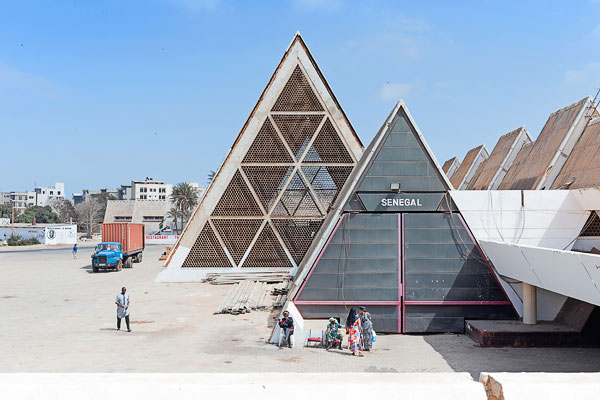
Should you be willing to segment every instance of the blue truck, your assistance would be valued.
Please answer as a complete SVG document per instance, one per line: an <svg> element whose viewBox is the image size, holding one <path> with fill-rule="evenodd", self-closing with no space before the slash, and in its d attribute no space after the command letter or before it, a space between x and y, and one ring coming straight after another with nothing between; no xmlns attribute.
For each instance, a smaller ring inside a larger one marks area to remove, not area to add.
<svg viewBox="0 0 600 400"><path fill-rule="evenodd" d="M99 272L100 269L115 269L120 272L123 267L132 268L134 263L140 263L142 260L142 255L145 245L145 233L143 224L118 223L106 223L102 225L102 242L97 245L92 256L92 269L94 273Z"/></svg>

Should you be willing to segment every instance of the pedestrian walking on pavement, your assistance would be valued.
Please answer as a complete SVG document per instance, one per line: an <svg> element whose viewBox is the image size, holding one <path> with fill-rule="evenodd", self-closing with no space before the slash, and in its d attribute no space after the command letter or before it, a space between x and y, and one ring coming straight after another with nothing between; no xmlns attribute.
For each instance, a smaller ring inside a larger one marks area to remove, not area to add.
<svg viewBox="0 0 600 400"><path fill-rule="evenodd" d="M120 330L121 323L121 319L125 318L126 323L128 332L131 332L130 325L130 313L129 309L130 301L129 295L126 292L126 287L123 287L121 293L117 295L115 304L117 305L117 330Z"/></svg>
<svg viewBox="0 0 600 400"><path fill-rule="evenodd" d="M75 243L72 249L73 258L76 259L77 257L77 250L78 252L77 244Z"/></svg>

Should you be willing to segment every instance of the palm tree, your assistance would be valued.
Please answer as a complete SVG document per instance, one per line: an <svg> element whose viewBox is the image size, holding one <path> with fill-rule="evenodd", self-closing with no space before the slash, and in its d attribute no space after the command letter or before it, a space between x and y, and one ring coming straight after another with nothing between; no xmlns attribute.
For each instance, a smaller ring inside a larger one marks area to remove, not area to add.
<svg viewBox="0 0 600 400"><path fill-rule="evenodd" d="M216 175L216 171L212 170L208 173L207 178L207 184L210 184Z"/></svg>
<svg viewBox="0 0 600 400"><path fill-rule="evenodd" d="M189 219L192 211L198 202L198 197L196 191L193 186L186 182L181 182L174 187L171 195L171 199L174 206L178 211L181 222L181 227L183 230L184 224L184 218Z"/></svg>
<svg viewBox="0 0 600 400"><path fill-rule="evenodd" d="M176 234L179 234L178 225L178 219L180 216L180 214L177 208L175 207L171 207L168 213L168 217L172 218L174 222L175 226L174 227Z"/></svg>

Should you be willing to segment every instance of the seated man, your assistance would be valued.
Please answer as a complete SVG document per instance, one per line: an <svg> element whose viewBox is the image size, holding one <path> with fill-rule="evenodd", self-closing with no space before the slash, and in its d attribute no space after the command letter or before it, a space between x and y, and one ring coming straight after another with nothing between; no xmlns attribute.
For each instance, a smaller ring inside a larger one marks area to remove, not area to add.
<svg viewBox="0 0 600 400"><path fill-rule="evenodd" d="M331 317L327 326L326 333L326 339L327 343L326 348L328 351L332 346L334 344L339 344L339 348L342 349L342 335L339 331L341 326L334 317Z"/></svg>
<svg viewBox="0 0 600 400"><path fill-rule="evenodd" d="M283 318L279 320L278 324L283 330L283 336L289 348L293 347L292 346L291 341L291 336L294 332L294 323L292 317L290 317L288 311L283 311Z"/></svg>

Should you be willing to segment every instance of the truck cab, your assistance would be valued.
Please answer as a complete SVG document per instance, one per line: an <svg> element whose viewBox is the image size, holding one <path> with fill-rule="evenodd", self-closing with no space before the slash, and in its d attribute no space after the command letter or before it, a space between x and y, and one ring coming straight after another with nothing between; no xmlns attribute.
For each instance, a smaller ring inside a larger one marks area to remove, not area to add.
<svg viewBox="0 0 600 400"><path fill-rule="evenodd" d="M123 265L123 253L121 244L117 242L102 242L97 245L94 252L91 257L92 259L92 264L93 272L98 272L99 268L106 269L116 269L120 271Z"/></svg>

